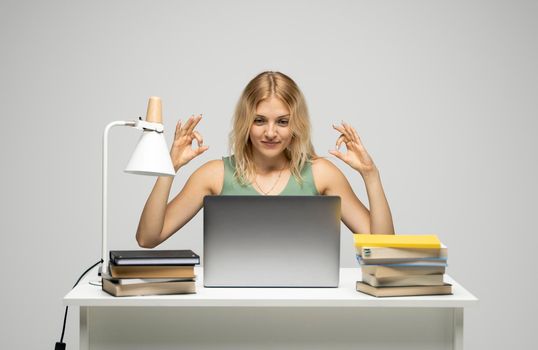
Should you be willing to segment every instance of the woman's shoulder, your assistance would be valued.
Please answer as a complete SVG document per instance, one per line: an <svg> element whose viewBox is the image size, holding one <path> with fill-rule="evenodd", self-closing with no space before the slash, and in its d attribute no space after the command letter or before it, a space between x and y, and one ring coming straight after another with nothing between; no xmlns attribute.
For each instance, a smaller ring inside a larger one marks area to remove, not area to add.
<svg viewBox="0 0 538 350"><path fill-rule="evenodd" d="M206 162L199 167L196 171L206 172L210 171L214 171L223 168L224 160L222 159L214 159Z"/></svg>
<svg viewBox="0 0 538 350"><path fill-rule="evenodd" d="M312 166L312 174L314 178L318 192L323 194L333 183L341 181L344 176L340 169L331 161L323 157L318 157L311 160Z"/></svg>
<svg viewBox="0 0 538 350"><path fill-rule="evenodd" d="M224 179L224 159L215 159L214 160L210 160L203 164L192 174L191 178L195 181L200 181L206 183L209 188L213 194L217 194L221 191Z"/></svg>
<svg viewBox="0 0 538 350"><path fill-rule="evenodd" d="M331 173L338 172L339 170L332 162L324 157L317 157L311 160L312 168L313 172L327 173Z"/></svg>

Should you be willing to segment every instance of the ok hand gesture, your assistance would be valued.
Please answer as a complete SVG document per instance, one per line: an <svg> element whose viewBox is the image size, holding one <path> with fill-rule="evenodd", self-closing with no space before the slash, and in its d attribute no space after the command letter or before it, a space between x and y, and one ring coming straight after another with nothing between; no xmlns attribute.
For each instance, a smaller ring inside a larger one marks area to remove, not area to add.
<svg viewBox="0 0 538 350"><path fill-rule="evenodd" d="M201 134L194 130L194 129L201 119L202 115L195 116L191 116L183 126L181 125L181 121L178 121L175 131L174 141L170 153L174 168L176 172L183 166L187 164L191 160L204 152L208 149L208 146L203 146L203 139ZM192 144L195 138L197 140L198 148L192 148Z"/></svg>
<svg viewBox="0 0 538 350"><path fill-rule="evenodd" d="M364 177L378 170L364 147L355 129L342 121L342 125L333 125L333 128L341 133L336 142L336 150L330 150L329 153L340 159L359 172ZM342 143L344 143L347 151L344 153L340 152L339 149Z"/></svg>

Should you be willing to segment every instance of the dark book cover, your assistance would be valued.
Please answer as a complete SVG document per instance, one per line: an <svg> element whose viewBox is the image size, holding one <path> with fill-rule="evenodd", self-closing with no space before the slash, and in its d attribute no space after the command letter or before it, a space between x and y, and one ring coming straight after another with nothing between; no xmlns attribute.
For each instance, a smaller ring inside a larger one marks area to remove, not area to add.
<svg viewBox="0 0 538 350"><path fill-rule="evenodd" d="M116 265L193 265L201 263L198 255L191 250L115 250L110 252L110 261Z"/></svg>

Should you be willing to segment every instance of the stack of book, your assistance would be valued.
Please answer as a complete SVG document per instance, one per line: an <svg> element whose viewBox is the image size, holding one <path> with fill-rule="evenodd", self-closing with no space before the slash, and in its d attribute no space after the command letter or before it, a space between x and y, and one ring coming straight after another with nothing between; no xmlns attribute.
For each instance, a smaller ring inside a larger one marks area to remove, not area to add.
<svg viewBox="0 0 538 350"><path fill-rule="evenodd" d="M447 266L447 247L443 245L435 235L383 235L355 234L354 239L356 251L362 274L362 281L357 281L356 286L357 291L378 297L396 296L429 295L452 294L452 286L444 281L443 277Z"/></svg>
<svg viewBox="0 0 538 350"><path fill-rule="evenodd" d="M131 296L177 294L189 294L196 293L194 265L199 264L199 256L190 250L135 250L131 251L111 251L108 274L102 274L102 289L113 296Z"/></svg>

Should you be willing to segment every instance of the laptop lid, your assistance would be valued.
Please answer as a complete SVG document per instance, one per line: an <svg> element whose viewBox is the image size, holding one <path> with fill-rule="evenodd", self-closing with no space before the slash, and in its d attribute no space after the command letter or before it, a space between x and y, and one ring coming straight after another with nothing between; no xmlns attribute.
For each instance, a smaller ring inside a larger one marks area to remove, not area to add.
<svg viewBox="0 0 538 350"><path fill-rule="evenodd" d="M203 259L205 287L337 287L339 280L340 246L340 223L341 217L340 198L336 196L205 196L204 201L204 252Z"/></svg>

